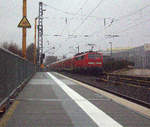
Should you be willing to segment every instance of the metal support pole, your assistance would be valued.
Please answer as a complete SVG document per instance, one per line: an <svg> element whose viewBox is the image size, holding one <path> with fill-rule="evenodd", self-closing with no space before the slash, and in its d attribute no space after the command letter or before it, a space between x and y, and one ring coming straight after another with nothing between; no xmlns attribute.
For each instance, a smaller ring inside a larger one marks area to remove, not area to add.
<svg viewBox="0 0 150 127"><path fill-rule="evenodd" d="M33 52L34 56L34 64L36 64L36 35L37 23L37 18L35 18L35 27L34 40L34 54Z"/></svg>
<svg viewBox="0 0 150 127"><path fill-rule="evenodd" d="M39 65L43 64L43 10L44 12L43 7L43 3L41 2L39 2L39 10L38 25L38 63Z"/></svg>
<svg viewBox="0 0 150 127"><path fill-rule="evenodd" d="M76 48L78 49L78 54L79 52L79 44Z"/></svg>
<svg viewBox="0 0 150 127"><path fill-rule="evenodd" d="M26 57L26 28L22 28L22 54L25 59ZM27 0L23 0L23 16L25 16L26 18L27 14Z"/></svg>

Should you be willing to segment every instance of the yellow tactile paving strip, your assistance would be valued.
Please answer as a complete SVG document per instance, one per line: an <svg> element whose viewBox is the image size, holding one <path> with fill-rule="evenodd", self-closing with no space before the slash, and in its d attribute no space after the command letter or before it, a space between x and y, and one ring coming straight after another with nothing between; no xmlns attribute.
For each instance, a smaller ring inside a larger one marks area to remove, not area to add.
<svg viewBox="0 0 150 127"><path fill-rule="evenodd" d="M9 119L10 119L14 112L17 107L17 106L19 103L19 101L15 101L11 106L9 109L4 115L0 121L0 127L5 127Z"/></svg>

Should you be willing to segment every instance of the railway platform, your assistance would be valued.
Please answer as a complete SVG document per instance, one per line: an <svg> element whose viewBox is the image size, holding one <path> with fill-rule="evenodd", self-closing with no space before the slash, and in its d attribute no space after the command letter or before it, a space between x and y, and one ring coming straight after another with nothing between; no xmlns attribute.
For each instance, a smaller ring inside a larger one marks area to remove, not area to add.
<svg viewBox="0 0 150 127"><path fill-rule="evenodd" d="M8 110L0 120L0 127L150 127L150 114L149 116L140 112L136 111L136 106L130 106L134 108L132 109L128 106L124 105L116 100L112 99L111 97L105 96L102 92L98 92L99 90L95 88L90 87L89 89L86 85L77 81L75 81L57 73L53 72L37 72L33 77L27 84L23 90L15 100ZM145 109L146 112L150 111L149 109ZM131 104L127 100L127 105Z"/></svg>

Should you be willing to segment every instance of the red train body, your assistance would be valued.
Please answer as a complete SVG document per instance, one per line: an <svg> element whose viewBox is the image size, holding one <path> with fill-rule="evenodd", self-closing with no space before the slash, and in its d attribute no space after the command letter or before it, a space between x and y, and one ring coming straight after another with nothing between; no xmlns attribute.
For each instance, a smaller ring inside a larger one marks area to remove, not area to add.
<svg viewBox="0 0 150 127"><path fill-rule="evenodd" d="M102 72L103 68L103 58L102 53L94 52L84 52L86 53L81 53L76 55L72 58L66 59L59 61L56 62L49 65L49 67L51 70L60 71L65 71L63 70L70 71L79 72L83 71L88 72L92 72L92 71L97 73L98 72Z"/></svg>

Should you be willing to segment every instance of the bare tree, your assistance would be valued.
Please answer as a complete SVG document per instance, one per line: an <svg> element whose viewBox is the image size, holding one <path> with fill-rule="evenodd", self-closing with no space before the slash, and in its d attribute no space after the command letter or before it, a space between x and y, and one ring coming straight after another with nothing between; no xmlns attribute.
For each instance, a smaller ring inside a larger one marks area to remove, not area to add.
<svg viewBox="0 0 150 127"><path fill-rule="evenodd" d="M10 51L11 52L20 56L22 56L22 53L21 48L20 50L17 44L13 42L9 43L7 42L3 42L2 47Z"/></svg>
<svg viewBox="0 0 150 127"><path fill-rule="evenodd" d="M27 59L32 62L33 62L34 58L34 53L33 55L34 48L34 44L32 42L27 48L26 55L27 53Z"/></svg>

